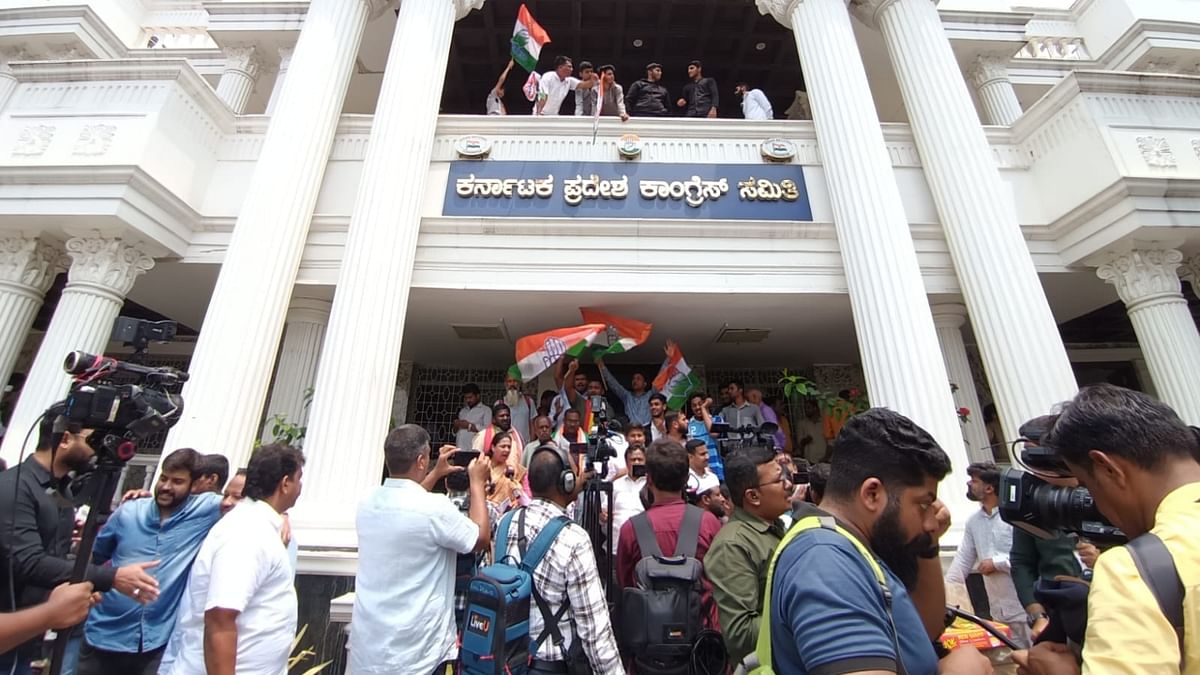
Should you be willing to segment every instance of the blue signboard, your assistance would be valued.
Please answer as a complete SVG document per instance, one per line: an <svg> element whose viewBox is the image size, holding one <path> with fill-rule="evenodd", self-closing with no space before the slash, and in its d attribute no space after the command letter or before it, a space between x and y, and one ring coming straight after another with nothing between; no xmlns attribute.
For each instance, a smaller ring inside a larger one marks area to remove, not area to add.
<svg viewBox="0 0 1200 675"><path fill-rule="evenodd" d="M689 219L809 221L813 220L802 168L796 165L741 164L662 164L631 162L567 162L453 161L450 168L443 209L445 216L536 218L581 217L635 219Z"/></svg>

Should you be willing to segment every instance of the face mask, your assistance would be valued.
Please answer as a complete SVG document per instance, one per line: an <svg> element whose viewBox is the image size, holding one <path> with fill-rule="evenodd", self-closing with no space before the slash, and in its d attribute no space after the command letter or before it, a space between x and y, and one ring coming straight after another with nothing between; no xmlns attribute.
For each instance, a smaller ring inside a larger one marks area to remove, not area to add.
<svg viewBox="0 0 1200 675"><path fill-rule="evenodd" d="M647 467L643 464L638 465L633 465L629 468L632 476L635 480L646 476L647 472Z"/></svg>

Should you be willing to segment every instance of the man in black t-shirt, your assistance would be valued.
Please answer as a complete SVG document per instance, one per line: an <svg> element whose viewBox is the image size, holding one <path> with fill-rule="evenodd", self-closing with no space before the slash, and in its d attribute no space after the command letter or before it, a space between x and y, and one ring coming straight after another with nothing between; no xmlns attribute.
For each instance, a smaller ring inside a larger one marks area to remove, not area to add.
<svg viewBox="0 0 1200 675"><path fill-rule="evenodd" d="M719 104L719 94L716 81L712 78L703 76L701 61L694 60L689 63L687 70L690 82L684 85L681 98L677 102L677 106L685 109L685 116L699 118L716 118Z"/></svg>

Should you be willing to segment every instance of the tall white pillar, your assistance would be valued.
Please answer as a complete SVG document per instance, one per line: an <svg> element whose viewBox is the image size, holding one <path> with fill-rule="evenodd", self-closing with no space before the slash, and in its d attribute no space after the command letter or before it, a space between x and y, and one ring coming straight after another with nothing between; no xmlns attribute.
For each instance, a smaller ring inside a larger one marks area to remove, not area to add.
<svg viewBox="0 0 1200 675"><path fill-rule="evenodd" d="M926 177L939 213L1006 437L1016 439L1019 426L1028 419L1049 413L1053 405L1070 398L1078 391L1066 351L1021 231L1012 198L1004 185L933 1L929 0L856 0L855 11L881 29L895 69Z"/></svg>
<svg viewBox="0 0 1200 675"><path fill-rule="evenodd" d="M302 297L295 297L287 313L283 341L276 366L276 372L270 396L262 437L264 442L270 442L273 438L271 431L275 417L281 415L291 424L304 425L308 415L308 394L314 384L320 352L328 322L331 303L327 300Z"/></svg>
<svg viewBox="0 0 1200 675"><path fill-rule="evenodd" d="M968 455L972 461L994 461L990 447L972 371L963 338L962 329L968 318L966 306L956 303L934 304L931 309L948 375L952 384L956 387L953 393L956 408L967 408L970 412L968 419L962 426L963 436L968 448Z"/></svg>
<svg viewBox="0 0 1200 675"><path fill-rule="evenodd" d="M1008 58L997 54L981 54L974 59L967 73L982 107L982 116L984 124L1000 126L1010 126L1024 113L1009 76L1008 67Z"/></svg>
<svg viewBox="0 0 1200 675"><path fill-rule="evenodd" d="M225 453L233 466L243 466L257 435L276 354L313 211L368 15L387 6L386 0L312 0L292 61L292 76L285 83L232 234L189 369L191 378L183 390L187 403L183 418L169 435L168 445Z"/></svg>
<svg viewBox="0 0 1200 675"><path fill-rule="evenodd" d="M243 114L250 96L254 90L262 65L255 46L248 45L228 47L223 50L226 60L216 91L217 95L226 103L235 114Z"/></svg>
<svg viewBox="0 0 1200 675"><path fill-rule="evenodd" d="M69 239L65 247L71 262L68 272L68 280L21 392L0 452L10 465L19 457L26 433L46 408L64 397L72 379L62 369L67 353L78 350L101 355L107 346L115 320L137 277L154 266L154 261L136 245L127 244L119 239L90 236ZM36 431L30 439L29 452L36 444Z"/></svg>
<svg viewBox="0 0 1200 675"><path fill-rule="evenodd" d="M0 387L7 383L46 293L60 270L66 267L67 259L61 249L39 239L14 236L0 239Z"/></svg>
<svg viewBox="0 0 1200 675"><path fill-rule="evenodd" d="M952 487L941 494L961 522L970 511L960 488L966 481L966 456L949 384L911 235L848 13L843 0L757 0L759 10L792 27L798 47L824 167L853 313L868 392L873 405L889 407L906 415L931 432L953 459Z"/></svg>
<svg viewBox="0 0 1200 675"><path fill-rule="evenodd" d="M309 456L306 488L291 521L301 533L300 540L322 546L355 546L354 510L364 491L379 483L383 464L382 448L391 416L425 186L454 23L485 0L406 0L401 4L361 178L316 383L305 446Z"/></svg>
<svg viewBox="0 0 1200 675"><path fill-rule="evenodd" d="M279 63L273 87L265 112L268 116L273 114L275 110L285 82L288 71L289 72L294 51L294 47L286 47L278 49Z"/></svg>
<svg viewBox="0 0 1200 675"><path fill-rule="evenodd" d="M1173 249L1141 249L1113 257L1098 268L1097 275L1114 286L1126 307L1159 397L1173 408L1189 424L1200 425L1200 334L1184 299L1176 271L1183 259L1182 253Z"/></svg>

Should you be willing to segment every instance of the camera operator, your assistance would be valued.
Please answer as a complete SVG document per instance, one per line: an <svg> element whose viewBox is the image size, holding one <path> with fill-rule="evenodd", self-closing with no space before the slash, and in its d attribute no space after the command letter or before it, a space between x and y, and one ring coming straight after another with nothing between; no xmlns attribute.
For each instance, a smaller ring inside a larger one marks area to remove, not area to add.
<svg viewBox="0 0 1200 675"><path fill-rule="evenodd" d="M62 409L56 405L50 409L40 423L37 450L19 466L0 474L0 537L7 553L0 562L0 605L8 612L43 603L53 589L70 579L75 562L68 559L75 522L75 508L56 492L72 471L79 473L88 471L95 452L87 442L92 429L84 429L57 413ZM86 578L99 593L115 589L139 602L151 602L158 596L158 582L146 570L157 562L141 562L117 568L89 565ZM30 673L30 661L40 657L40 637L0 655L0 672ZM69 655L70 664L74 663L75 655Z"/></svg>
<svg viewBox="0 0 1200 675"><path fill-rule="evenodd" d="M1167 599L1161 607L1127 545L1107 550L1098 559L1088 598L1088 619L1080 667L1074 654L1065 644L1041 643L1028 652L1014 655L1024 672L1034 675L1056 675L1060 673L1148 674L1200 674L1200 633L1194 619L1200 615L1200 597L1194 592L1200 581L1200 473L1200 432L1187 426L1169 406L1137 392L1106 384L1084 387L1061 411L1044 440L1091 495L1099 511L1138 545L1159 539L1172 560L1179 580L1169 580L1169 568L1158 567L1149 578L1157 586L1178 588L1177 606ZM1192 620L1182 635L1177 635L1166 615L1167 610Z"/></svg>
<svg viewBox="0 0 1200 675"><path fill-rule="evenodd" d="M470 516L463 515L445 495L431 493L426 488L448 474L465 471L449 462L456 449L443 446L435 468L430 472L430 437L423 428L406 424L389 433L383 452L390 477L363 499L358 508L359 565L355 583L356 595L349 648L351 671L362 674L406 672L429 673L440 664L455 659L454 591L457 556L482 550L489 546L491 529L485 492L490 467L487 458L475 458L466 470L470 481Z"/></svg>
<svg viewBox="0 0 1200 675"><path fill-rule="evenodd" d="M1068 577L1081 577L1083 568L1075 554L1077 538L1073 535L1059 532L1053 537L1044 539L1035 536L1021 528L1013 528L1013 537L1009 560L1012 580L1020 602L1026 611L1031 638L1036 640L1048 625L1049 617L1045 607L1036 600L1034 591L1039 579L1049 581L1061 576ZM1045 415L1028 421L1020 427L1019 432L1027 448L1037 446L1053 422L1053 416ZM1078 483L1073 479L1049 479L1050 482L1061 487L1075 487Z"/></svg>

